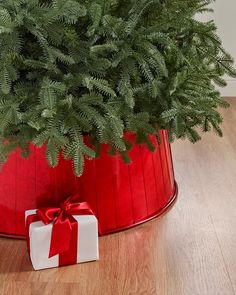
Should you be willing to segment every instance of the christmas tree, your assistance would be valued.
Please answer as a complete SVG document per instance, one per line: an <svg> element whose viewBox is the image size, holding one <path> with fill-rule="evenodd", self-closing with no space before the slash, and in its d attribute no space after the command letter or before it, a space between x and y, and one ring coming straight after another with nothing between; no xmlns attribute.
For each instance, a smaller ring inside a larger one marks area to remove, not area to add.
<svg viewBox="0 0 236 295"><path fill-rule="evenodd" d="M1 162L6 161L9 153L19 145L23 155L27 157L30 141L38 146L47 145L46 156L50 165L56 167L61 151L65 158L73 160L75 175L81 175L83 171L84 157L93 158L98 154L100 144L109 143L111 154L118 153L128 161L127 152L131 146L123 137L125 131L136 132L138 144L145 142L151 150L153 148L148 138L149 133L158 135L158 130L167 128L171 140L178 138L187 138L193 142L200 140L199 127L204 131L213 130L222 135L219 124L223 121L217 107L228 107L215 87L215 83L225 87L224 74L236 77L232 58L224 49L216 32L216 27L213 21L203 23L196 20L195 15L208 10L209 0L44 0L0 0L0 133L1 139L0 150ZM92 145L85 144L84 137L88 133Z"/></svg>

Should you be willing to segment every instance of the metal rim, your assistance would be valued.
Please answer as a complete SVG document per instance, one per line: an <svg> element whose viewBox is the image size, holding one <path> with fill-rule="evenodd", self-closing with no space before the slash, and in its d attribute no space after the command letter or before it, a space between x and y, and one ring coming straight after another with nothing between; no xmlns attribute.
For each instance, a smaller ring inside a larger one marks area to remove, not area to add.
<svg viewBox="0 0 236 295"><path fill-rule="evenodd" d="M178 185L175 180L175 192L173 196L166 205L162 209L147 217L131 225L125 227L115 228L117 229L107 231L102 233L101 237L104 236L111 234L114 234L123 231L128 230L143 224L154 219L162 216L166 214L172 209L176 202L178 198Z"/></svg>
<svg viewBox="0 0 236 295"><path fill-rule="evenodd" d="M164 215L170 211L172 209L176 202L178 197L178 185L176 181L175 182L175 192L173 196L170 200L167 204L165 204L167 205L157 212L133 224L128 226L117 228L106 231L102 233L101 237L104 236L111 234L113 234L130 229L145 223L155 218L160 217L163 215ZM25 239L25 236L11 235L0 233L0 237L18 239Z"/></svg>

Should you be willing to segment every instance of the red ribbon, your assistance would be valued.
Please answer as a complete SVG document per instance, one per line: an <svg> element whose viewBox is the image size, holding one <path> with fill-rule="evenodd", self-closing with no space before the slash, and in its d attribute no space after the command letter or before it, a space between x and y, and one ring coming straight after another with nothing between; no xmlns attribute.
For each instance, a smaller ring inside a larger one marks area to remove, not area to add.
<svg viewBox="0 0 236 295"><path fill-rule="evenodd" d="M76 263L77 257L78 226L77 220L72 215L94 215L90 207L87 202L78 202L78 195L74 196L69 198L57 208L42 208L38 209L36 214L28 216L27 221L27 237L29 234L29 229L30 223L41 220L45 225L53 223L52 231L50 248L49 253L49 258L59 254L60 261L59 263L60 265L71 264ZM29 249L29 242L28 247Z"/></svg>

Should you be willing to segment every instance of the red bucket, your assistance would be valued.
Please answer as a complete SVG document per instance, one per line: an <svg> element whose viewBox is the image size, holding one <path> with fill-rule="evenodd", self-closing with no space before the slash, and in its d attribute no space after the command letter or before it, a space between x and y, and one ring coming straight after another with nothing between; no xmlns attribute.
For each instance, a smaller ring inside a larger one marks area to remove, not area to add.
<svg viewBox="0 0 236 295"><path fill-rule="evenodd" d="M81 197L88 202L96 213L102 230L102 234L107 234L130 228L136 225L144 222L161 214L172 204L176 197L177 193L177 189L174 178L173 166L171 152L166 131L161 131L161 144L159 147L155 136L149 136L156 149L154 153L150 152L145 144L139 145L135 144L135 135L130 133L126 133L126 138L134 144L133 148L130 153L132 164L126 165L119 156L112 157L107 154L108 146L104 145L99 158L92 161L86 160L84 174L78 180L78 189Z"/></svg>
<svg viewBox="0 0 236 295"><path fill-rule="evenodd" d="M83 177L76 178L73 173L70 162L61 159L58 167L53 169L48 166L44 156L45 148L30 147L32 151L29 159L22 159L18 150L11 154L0 175L0 235L23 237L25 233L24 224L24 214L25 210L47 206L56 206L67 197L78 191L82 200L88 202L97 216L102 230L102 235L126 229L150 219L164 212L172 203L176 196L176 191L170 147L167 137L167 132L161 131L161 144L154 153L150 152L145 145L135 145L130 153L132 164L127 165L117 156L112 157L107 154L108 145L102 145L101 157L90 161L86 159ZM125 135L130 141L135 142L135 135L129 133ZM152 143L157 146L156 136L151 136Z"/></svg>

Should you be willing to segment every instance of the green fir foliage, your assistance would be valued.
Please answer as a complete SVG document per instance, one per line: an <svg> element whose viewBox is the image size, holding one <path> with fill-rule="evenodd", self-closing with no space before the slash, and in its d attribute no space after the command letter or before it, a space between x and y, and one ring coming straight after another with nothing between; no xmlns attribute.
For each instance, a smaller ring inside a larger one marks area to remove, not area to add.
<svg viewBox="0 0 236 295"><path fill-rule="evenodd" d="M137 132L137 143L146 143L150 150L154 149L149 139L148 134L158 134L158 129L168 129L171 141L177 138L187 138L194 143L200 139L199 128L205 132L213 130L221 136L222 132L219 126L222 120L217 107L227 107L214 85L226 86L223 75L236 76L232 57L223 49L213 21L203 23L196 20L195 14L207 11L211 0L47 0L0 0L0 162L5 162L9 153L20 145L23 155L27 156L30 141L39 146L46 144L46 157L51 166L56 166L61 151L65 158L73 160L75 174L79 176L83 173L84 157L91 159L97 156L100 144L109 143L111 154L119 153L125 161L129 162L128 152L132 146L124 138L124 131ZM91 141L89 146L84 141L84 135L90 135Z"/></svg>

